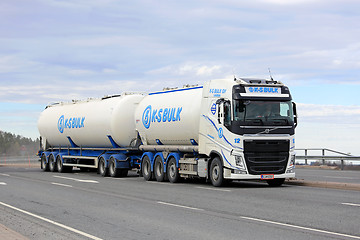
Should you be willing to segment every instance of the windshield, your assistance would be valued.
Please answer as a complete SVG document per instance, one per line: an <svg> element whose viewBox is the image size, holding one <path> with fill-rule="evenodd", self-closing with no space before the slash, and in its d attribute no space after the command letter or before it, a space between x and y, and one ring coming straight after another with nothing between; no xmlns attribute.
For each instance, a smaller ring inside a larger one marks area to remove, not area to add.
<svg viewBox="0 0 360 240"><path fill-rule="evenodd" d="M261 101L239 100L234 100L234 121L238 122L242 125L265 125L269 126L276 125L280 125L286 126L294 124L294 119L291 101Z"/></svg>

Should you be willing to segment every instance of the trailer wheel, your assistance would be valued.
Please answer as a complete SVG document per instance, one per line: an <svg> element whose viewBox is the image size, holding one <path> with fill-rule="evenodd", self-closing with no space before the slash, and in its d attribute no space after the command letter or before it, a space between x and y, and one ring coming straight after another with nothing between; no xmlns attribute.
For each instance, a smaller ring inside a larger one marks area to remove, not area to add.
<svg viewBox="0 0 360 240"><path fill-rule="evenodd" d="M41 169L44 171L49 171L49 165L46 160L46 156L44 153L41 158Z"/></svg>
<svg viewBox="0 0 360 240"><path fill-rule="evenodd" d="M119 177L121 174L121 170L123 169L116 168L115 158L111 157L110 159L109 166L109 173L111 177Z"/></svg>
<svg viewBox="0 0 360 240"><path fill-rule="evenodd" d="M58 156L56 162L57 166L57 170L59 173L70 172L72 169L72 167L68 166L64 166L60 156Z"/></svg>
<svg viewBox="0 0 360 240"><path fill-rule="evenodd" d="M145 180L148 181L152 179L151 164L148 156L144 156L142 162L142 174Z"/></svg>
<svg viewBox="0 0 360 240"><path fill-rule="evenodd" d="M222 186L224 182L223 174L223 170L221 162L219 158L217 157L216 157L212 160L210 168L210 176L211 182L213 186L218 187Z"/></svg>
<svg viewBox="0 0 360 240"><path fill-rule="evenodd" d="M61 173L65 172L65 167L64 167L62 162L60 156L57 156L56 165L57 163L57 169L59 173Z"/></svg>
<svg viewBox="0 0 360 240"><path fill-rule="evenodd" d="M176 165L176 161L175 158L171 158L168 163L167 166L167 174L168 178L171 183L175 183L179 181L180 177L180 175L178 169Z"/></svg>
<svg viewBox="0 0 360 240"><path fill-rule="evenodd" d="M101 157L98 164L98 172L101 176L105 177L108 176L108 169L106 167L106 163L104 158L102 157Z"/></svg>
<svg viewBox="0 0 360 240"><path fill-rule="evenodd" d="M51 154L49 157L49 170L52 172L56 172L57 170L57 166L53 155Z"/></svg>
<svg viewBox="0 0 360 240"><path fill-rule="evenodd" d="M267 182L270 187L279 187L284 183L285 179L286 178L277 178L279 179L275 179L267 180Z"/></svg>
<svg viewBox="0 0 360 240"><path fill-rule="evenodd" d="M158 182L163 182L165 178L164 167L162 159L159 155L157 158L156 156L154 167L154 171L155 177Z"/></svg>

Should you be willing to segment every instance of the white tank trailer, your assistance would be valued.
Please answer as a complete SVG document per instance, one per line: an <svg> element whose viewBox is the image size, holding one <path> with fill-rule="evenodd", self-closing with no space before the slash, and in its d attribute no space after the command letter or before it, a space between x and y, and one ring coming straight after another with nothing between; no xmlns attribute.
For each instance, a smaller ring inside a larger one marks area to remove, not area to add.
<svg viewBox="0 0 360 240"><path fill-rule="evenodd" d="M280 82L272 80L256 79L225 79L206 82L203 86L189 86L150 93L146 95L134 93L89 100L49 105L40 115L38 126L41 137L41 148L39 152L42 169L46 171L70 171L74 166L81 169L94 168L103 176L110 175L114 177L126 176L129 169L138 169L139 173L147 180L178 182L180 178L206 178L215 186L220 186L227 180L266 180L270 186L280 186L286 178L295 177L294 167L295 157L295 128L297 124L296 106L293 102L288 88Z"/></svg>
<svg viewBox="0 0 360 240"><path fill-rule="evenodd" d="M38 122L38 128L43 141L47 141L47 144L54 147L66 147L69 145L85 147L102 147L109 148L114 146L114 143L120 147L129 147L132 141L138 137L135 128L134 113L137 105L144 97L144 95L136 94L124 94L117 96L107 97L100 99L91 99L84 101L76 101L68 103L61 103L50 105L41 113Z"/></svg>

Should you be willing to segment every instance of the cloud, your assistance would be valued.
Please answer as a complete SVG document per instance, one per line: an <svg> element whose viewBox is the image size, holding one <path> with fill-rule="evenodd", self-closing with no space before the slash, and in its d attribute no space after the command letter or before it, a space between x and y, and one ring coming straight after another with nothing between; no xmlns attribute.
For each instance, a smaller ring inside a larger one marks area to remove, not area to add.
<svg viewBox="0 0 360 240"><path fill-rule="evenodd" d="M85 99L92 97L101 97L109 95L119 94L126 91L138 91L145 90L146 86L142 87L135 81L115 81L117 80L104 81L100 81L89 84L87 81L68 82L68 84L63 82L55 82L51 84L35 85L27 84L19 86L0 86L0 102L14 102L43 104L44 106L48 103L52 102L67 101Z"/></svg>
<svg viewBox="0 0 360 240"><path fill-rule="evenodd" d="M223 74L224 69L228 67L229 66L223 66L216 64L208 64L197 62L185 62L185 63L173 65L166 66L161 68L152 70L147 72L147 74L152 75L158 75L185 76L192 76L209 77L213 77L219 74Z"/></svg>
<svg viewBox="0 0 360 240"><path fill-rule="evenodd" d="M299 123L301 121L321 124L325 123L338 124L355 124L360 126L360 106L358 105L349 106L335 105L327 105L307 104L297 103L297 107L299 118Z"/></svg>

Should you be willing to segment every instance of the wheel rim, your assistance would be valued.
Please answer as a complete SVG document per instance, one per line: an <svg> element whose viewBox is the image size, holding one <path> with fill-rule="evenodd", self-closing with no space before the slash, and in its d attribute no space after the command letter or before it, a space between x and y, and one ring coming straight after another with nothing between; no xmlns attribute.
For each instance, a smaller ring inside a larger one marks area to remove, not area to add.
<svg viewBox="0 0 360 240"><path fill-rule="evenodd" d="M110 169L111 175L113 175L115 171L115 164L113 160L111 163Z"/></svg>
<svg viewBox="0 0 360 240"><path fill-rule="evenodd" d="M54 165L54 160L52 156L51 156L49 160L49 165L51 169L54 169L55 165L54 167L55 163Z"/></svg>
<svg viewBox="0 0 360 240"><path fill-rule="evenodd" d="M57 166L59 170L62 168L62 163L60 159L58 159L57 162Z"/></svg>
<svg viewBox="0 0 360 240"><path fill-rule="evenodd" d="M217 181L219 178L220 173L220 169L218 165L215 165L213 168L212 172L212 176L213 180Z"/></svg>
<svg viewBox="0 0 360 240"><path fill-rule="evenodd" d="M103 160L101 160L100 163L100 173L103 173L105 168L105 164Z"/></svg>
<svg viewBox="0 0 360 240"><path fill-rule="evenodd" d="M149 166L150 166L148 162L149 161L145 161L144 166L144 175L147 175L145 176L149 175Z"/></svg>
<svg viewBox="0 0 360 240"><path fill-rule="evenodd" d="M46 167L46 161L43 157L41 162L42 166L42 169L45 169Z"/></svg>
<svg viewBox="0 0 360 240"><path fill-rule="evenodd" d="M176 167L174 163L171 163L169 169L169 174L171 178L174 178L176 174Z"/></svg>
<svg viewBox="0 0 360 240"><path fill-rule="evenodd" d="M158 162L157 161L156 168L156 172L157 176L160 176L162 173L161 164Z"/></svg>

